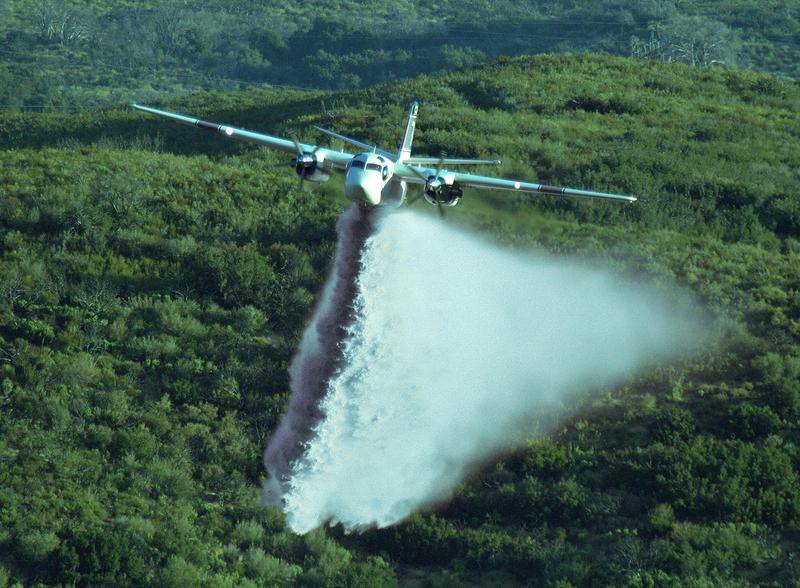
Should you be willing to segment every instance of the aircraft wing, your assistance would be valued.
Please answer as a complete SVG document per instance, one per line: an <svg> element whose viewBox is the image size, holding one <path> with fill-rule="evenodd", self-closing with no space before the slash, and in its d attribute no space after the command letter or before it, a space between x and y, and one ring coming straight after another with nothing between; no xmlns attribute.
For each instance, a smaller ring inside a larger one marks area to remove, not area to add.
<svg viewBox="0 0 800 588"><path fill-rule="evenodd" d="M420 157L410 157L403 160L402 162L408 165L498 165L502 162L496 159L492 160L486 159L474 159L452 158Z"/></svg>
<svg viewBox="0 0 800 588"><path fill-rule="evenodd" d="M493 189L509 191L592 199L610 200L630 203L636 201L637 197L564 187L483 176L445 170L441 170L440 175L449 184L453 183L468 187ZM409 183L425 183L424 177L433 176L437 173L435 169L397 165L394 173Z"/></svg>
<svg viewBox="0 0 800 588"><path fill-rule="evenodd" d="M298 146L304 152L310 153L315 150L324 161L338 168L344 168L349 161L353 158L352 154L320 148L314 145L295 142L291 140L246 130L223 124L216 123L136 104L131 104L132 108L158 116L177 123L195 127L234 139L254 143L275 149L289 152L298 155Z"/></svg>

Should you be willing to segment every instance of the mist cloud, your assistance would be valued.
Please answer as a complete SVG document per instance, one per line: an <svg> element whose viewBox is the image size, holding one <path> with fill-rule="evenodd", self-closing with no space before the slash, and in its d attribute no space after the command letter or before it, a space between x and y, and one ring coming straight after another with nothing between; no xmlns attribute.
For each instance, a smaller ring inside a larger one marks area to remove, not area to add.
<svg viewBox="0 0 800 588"><path fill-rule="evenodd" d="M340 523L348 530L395 524L419 507L448 496L470 467L515 444L534 418L566 403L578 392L618 382L650 364L677 356L699 342L699 324L661 295L587 263L509 252L426 216L405 210L374 218L374 227L363 219L355 222L365 239L352 239L362 252L337 255L337 267L292 367L293 400L305 396L307 418L299 436L286 435L286 424L271 442L265 461L272 478L265 499L284 508L290 528L303 533L327 522ZM336 358L325 370L318 370L314 387L302 380L311 351ZM328 333L334 333L331 321L339 321L335 344L318 344L322 316L328 316ZM331 296L337 285L343 296Z"/></svg>

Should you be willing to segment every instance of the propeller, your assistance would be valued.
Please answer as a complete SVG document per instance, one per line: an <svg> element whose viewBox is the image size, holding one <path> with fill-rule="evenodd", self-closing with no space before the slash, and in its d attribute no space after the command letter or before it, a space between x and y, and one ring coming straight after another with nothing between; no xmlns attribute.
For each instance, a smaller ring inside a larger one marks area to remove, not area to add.
<svg viewBox="0 0 800 588"><path fill-rule="evenodd" d="M303 167L300 174L298 188L298 193L300 193L303 191L303 187L307 171L305 167Z"/></svg>
<svg viewBox="0 0 800 588"><path fill-rule="evenodd" d="M438 212L441 218L445 217L444 209L441 201L439 197L439 193L441 186L440 176L444 163L444 157L441 157L437 166L435 177L426 176L418 169L412 165L408 166L412 172L425 182L425 192L433 198L437 206ZM408 202L410 204L416 201L420 197L418 196Z"/></svg>
<svg viewBox="0 0 800 588"><path fill-rule="evenodd" d="M440 218L444 219L445 215L443 206L439 197L441 185L440 184L440 175L443 168L444 162L444 157L442 156L438 164L434 181L436 188L434 192L435 196L434 196L437 206L438 211Z"/></svg>
<svg viewBox="0 0 800 588"><path fill-rule="evenodd" d="M304 152L301 145L297 139L293 138L292 140L298 153L297 157L289 164L293 164L300 178L298 186L298 192L302 192L304 183L309 169L315 168L317 164L315 153L321 147L315 146L313 150L308 153Z"/></svg>

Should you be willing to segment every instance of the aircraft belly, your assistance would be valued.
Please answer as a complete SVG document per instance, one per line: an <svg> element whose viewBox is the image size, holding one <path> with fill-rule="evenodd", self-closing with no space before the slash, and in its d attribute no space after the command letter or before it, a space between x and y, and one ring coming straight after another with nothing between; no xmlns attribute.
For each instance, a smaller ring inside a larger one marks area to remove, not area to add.
<svg viewBox="0 0 800 588"><path fill-rule="evenodd" d="M401 206L404 200L407 185L405 181L391 180L383 187L381 198L382 204L392 206Z"/></svg>
<svg viewBox="0 0 800 588"><path fill-rule="evenodd" d="M378 174L375 179L359 174L349 174L345 177L345 194L348 199L356 201L372 206L378 206L381 202L382 183Z"/></svg>

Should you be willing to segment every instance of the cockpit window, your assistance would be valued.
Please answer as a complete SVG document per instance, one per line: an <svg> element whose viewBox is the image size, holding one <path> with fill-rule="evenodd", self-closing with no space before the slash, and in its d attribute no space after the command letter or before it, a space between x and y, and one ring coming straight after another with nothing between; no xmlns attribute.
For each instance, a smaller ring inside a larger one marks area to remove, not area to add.
<svg viewBox="0 0 800 588"><path fill-rule="evenodd" d="M382 168L380 164L372 163L367 163L366 166L366 170L381 171Z"/></svg>
<svg viewBox="0 0 800 588"><path fill-rule="evenodd" d="M359 168L363 169L365 165L363 161L359 160L353 160L351 163L351 167L354 168Z"/></svg>

